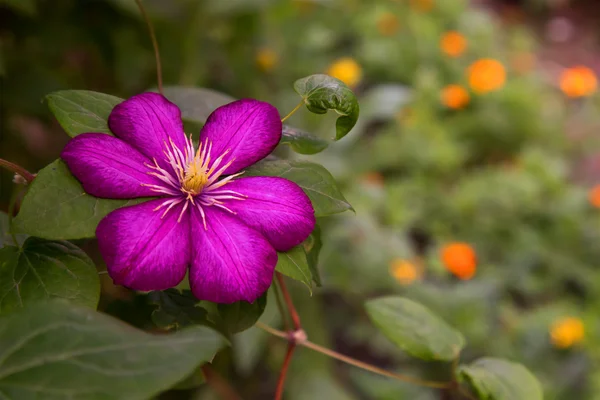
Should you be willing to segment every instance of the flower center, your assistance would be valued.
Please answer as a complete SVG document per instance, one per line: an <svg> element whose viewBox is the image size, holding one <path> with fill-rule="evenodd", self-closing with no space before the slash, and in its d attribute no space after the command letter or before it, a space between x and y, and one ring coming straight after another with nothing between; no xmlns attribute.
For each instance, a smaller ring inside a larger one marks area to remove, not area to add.
<svg viewBox="0 0 600 400"><path fill-rule="evenodd" d="M199 194L208 182L209 178L206 170L203 166L199 161L197 155L188 165L185 172L183 179L181 183L183 191L190 194L195 195Z"/></svg>

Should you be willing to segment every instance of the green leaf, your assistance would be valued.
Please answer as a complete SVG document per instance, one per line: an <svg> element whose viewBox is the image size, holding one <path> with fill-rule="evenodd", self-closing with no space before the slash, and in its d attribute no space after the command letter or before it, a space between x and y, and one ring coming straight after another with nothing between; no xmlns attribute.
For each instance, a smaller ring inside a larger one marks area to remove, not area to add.
<svg viewBox="0 0 600 400"><path fill-rule="evenodd" d="M543 392L540 384L534 375L526 368L520 364L497 358L481 358L469 365L461 365L458 370L459 376L467 381L473 388L480 399L493 400L518 400L522 399L531 400L543 400Z"/></svg>
<svg viewBox="0 0 600 400"><path fill-rule="evenodd" d="M187 290L181 291L174 289L168 289L164 291L154 291L148 294L149 302L157 306L157 308L152 314L152 319L157 326L166 329L179 329L187 326L196 325L203 325L215 327L208 319L208 314L207 310L199 306L200 301L192 295L191 291Z"/></svg>
<svg viewBox="0 0 600 400"><path fill-rule="evenodd" d="M226 344L224 338L212 329L200 326L189 328L174 334L154 335L139 331L109 316L62 302L55 301L27 307L22 312L10 314L0 319L0 393L7 399L30 399L59 400L65 399L100 400L104 399L143 400L151 398L188 377L200 364L211 360L214 354Z"/></svg>
<svg viewBox="0 0 600 400"><path fill-rule="evenodd" d="M199 122L204 124L211 113L217 108L236 100L236 99L230 96L210 89L189 87L171 86L163 87L163 93L165 97L178 106L181 110L183 119Z"/></svg>
<svg viewBox="0 0 600 400"><path fill-rule="evenodd" d="M318 259L320 251L322 246L321 233L320 227L316 224L315 228L309 237L301 244L306 252L306 256L308 264L312 277L313 281L317 284L318 288L322 286L322 282L318 268Z"/></svg>
<svg viewBox="0 0 600 400"><path fill-rule="evenodd" d="M15 243L11 234L10 235L9 216L4 212L0 211L0 247L16 245L21 246L28 236L23 234L15 235L17 243Z"/></svg>
<svg viewBox="0 0 600 400"><path fill-rule="evenodd" d="M86 90L66 90L54 92L46 96L49 107L59 123L70 137L74 137L82 133L91 132L95 132L106 133L112 135L107 123L109 115L115 106L123 101L123 99L110 95Z"/></svg>
<svg viewBox="0 0 600 400"><path fill-rule="evenodd" d="M100 285L97 271L92 261L81 249L69 242L63 241L48 241L30 236L25 242L22 249L12 246L5 247L0 250L0 315L36 302L54 298L60 298L95 309L99 300L100 290Z"/></svg>
<svg viewBox="0 0 600 400"><path fill-rule="evenodd" d="M437 360L450 361L456 359L465 344L465 340L461 333L455 330L425 307L408 299L400 297L383 297L366 302L366 310L372 320L385 336L403 350L415 357L427 360Z"/></svg>
<svg viewBox="0 0 600 400"><path fill-rule="evenodd" d="M287 144L296 152L300 154L310 155L318 153L328 147L328 142L309 133L283 124L282 136L280 144Z"/></svg>
<svg viewBox="0 0 600 400"><path fill-rule="evenodd" d="M312 283L313 277L307 260L307 256L302 245L298 245L287 252L278 252L278 261L275 270L291 278L299 281L305 284L312 295Z"/></svg>
<svg viewBox="0 0 600 400"><path fill-rule="evenodd" d="M303 99L309 111L318 114L324 114L329 110L333 110L340 115L336 122L336 133L335 140L339 140L345 136L354 126L358 120L359 112L359 105L355 94L340 80L324 74L316 74L297 80L294 84L294 89Z"/></svg>
<svg viewBox="0 0 600 400"><path fill-rule="evenodd" d="M298 184L309 197L315 210L315 216L320 217L334 214L353 209L347 201L338 188L333 176L322 165L304 161L280 160L273 161L262 161L247 169L246 170L245 176L276 176L288 179Z"/></svg>
<svg viewBox="0 0 600 400"><path fill-rule="evenodd" d="M267 303L267 293L265 293L255 301L252 303L241 301L230 304L218 304L217 309L219 317L219 321L217 325L230 334L241 332L253 326L263 314Z"/></svg>
<svg viewBox="0 0 600 400"><path fill-rule="evenodd" d="M137 204L148 199L125 200L114 200L97 198L85 193L81 185L72 175L62 160L57 160L40 170L25 196L19 214L13 219L13 227L16 232L44 238L58 240L88 238L94 237L96 228L100 220L110 212L118 208L129 205Z"/></svg>

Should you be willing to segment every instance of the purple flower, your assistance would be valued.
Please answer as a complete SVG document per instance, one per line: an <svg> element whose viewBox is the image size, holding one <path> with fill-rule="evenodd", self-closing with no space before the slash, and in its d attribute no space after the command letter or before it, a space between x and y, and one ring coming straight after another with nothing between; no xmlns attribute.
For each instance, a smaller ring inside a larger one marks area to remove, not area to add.
<svg viewBox="0 0 600 400"><path fill-rule="evenodd" d="M161 95L154 93L144 93L133 97L116 106L109 117L109 127L116 137L100 133L84 133L71 140L64 149L62 157L75 177L81 182L86 192L96 197L118 199L159 197L140 204L117 209L106 216L99 224L96 231L100 250L115 283L143 291L168 289L182 282L188 267L191 290L197 298L222 303L230 303L242 300L252 302L265 292L271 284L277 259L277 251L287 251L307 238L315 226L314 211L310 201L298 185L286 179L275 177L241 177L244 169L269 155L280 140L282 127L278 111L271 105L255 100L240 100L220 107L211 114L200 134L200 146L195 149L190 138L185 137L180 109Z"/></svg>

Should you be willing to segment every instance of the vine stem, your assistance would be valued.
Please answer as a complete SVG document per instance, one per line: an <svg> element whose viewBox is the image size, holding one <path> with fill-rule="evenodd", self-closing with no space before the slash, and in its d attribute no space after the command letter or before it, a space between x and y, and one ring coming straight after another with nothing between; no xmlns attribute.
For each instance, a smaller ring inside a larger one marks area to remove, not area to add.
<svg viewBox="0 0 600 400"><path fill-rule="evenodd" d="M456 387L454 382L439 382L423 380L410 376L391 372L352 358L339 353L306 340L297 340L287 333L273 328L257 321L256 326L261 329L273 335L287 340L300 346L308 348L338 360L354 366L374 373L380 375L392 378L401 381L421 386L440 389L448 389Z"/></svg>
<svg viewBox="0 0 600 400"><path fill-rule="evenodd" d="M18 165L3 159L0 159L0 166L12 172L21 176L29 183L31 183L34 179L36 177L24 168Z"/></svg>
<svg viewBox="0 0 600 400"><path fill-rule="evenodd" d="M223 399L228 400L243 400L224 379L215 371L212 368L209 364L206 364L201 367L201 369L206 379L207 384Z"/></svg>
<svg viewBox="0 0 600 400"><path fill-rule="evenodd" d="M276 277L280 287L291 318L294 326L295 330L301 330L301 324L299 316L294 306L289 292L285 283L284 277L280 272L276 272Z"/></svg>
<svg viewBox="0 0 600 400"><path fill-rule="evenodd" d="M162 96L163 92L162 77L162 69L159 52L158 45L153 26L142 4L142 0L135 0L137 5L140 10L141 14L147 25L151 39L154 51L156 63L157 73L157 84L159 92Z"/></svg>
<svg viewBox="0 0 600 400"><path fill-rule="evenodd" d="M294 351L296 347L296 343L289 341L285 357L281 369L276 389L275 400L282 400L283 392L285 384L285 380Z"/></svg>
<svg viewBox="0 0 600 400"><path fill-rule="evenodd" d="M284 122L294 114L297 110L301 108L304 103L304 100L302 100L295 108L284 117L281 120L281 122Z"/></svg>

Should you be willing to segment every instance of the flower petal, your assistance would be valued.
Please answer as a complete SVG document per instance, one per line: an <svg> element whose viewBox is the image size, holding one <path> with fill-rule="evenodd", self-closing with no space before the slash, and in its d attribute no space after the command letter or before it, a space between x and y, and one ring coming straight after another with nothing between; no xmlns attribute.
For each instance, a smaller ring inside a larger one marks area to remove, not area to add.
<svg viewBox="0 0 600 400"><path fill-rule="evenodd" d="M250 99L244 99L227 104L216 109L209 117L200 134L200 140L202 144L207 140L212 143L211 157L215 159L229 149L229 153L224 157L222 165L233 160L231 165L224 171L225 175L232 174L255 163L270 154L280 141L282 132L282 125L277 109L268 103Z"/></svg>
<svg viewBox="0 0 600 400"><path fill-rule="evenodd" d="M193 293L198 299L221 303L232 303L238 301L252 302L262 295L270 286L277 261L277 253L261 234L245 225L225 211L218 209L214 206L202 207L205 214L207 230L203 225L203 220L199 210L194 206L191 212L193 216L191 220L192 253L190 275L190 286Z"/></svg>
<svg viewBox="0 0 600 400"><path fill-rule="evenodd" d="M110 114L108 122L111 131L118 137L124 140L136 148L143 154L150 158L155 158L162 167L169 165L165 160L164 152L166 143L170 143L170 139L180 149L184 149L186 143L180 109L161 95L157 93L146 92L132 97L116 106Z"/></svg>
<svg viewBox="0 0 600 400"><path fill-rule="evenodd" d="M219 192L233 191L248 197L243 200L223 200L226 207L235 212L237 217L251 228L260 232L271 244L277 251L286 251L306 240L314 228L316 222L313 208L310 199L297 184L286 179L277 177L247 177L234 180L214 192L217 197Z"/></svg>
<svg viewBox="0 0 600 400"><path fill-rule="evenodd" d="M184 201L175 206L162 217L168 203L173 198L166 199L153 200L136 205L118 209L110 213L101 221L96 230L100 251L106 263L109 274L116 284L127 286L132 289L144 291L155 290L163 290L177 285L184 278L190 258L189 215L184 215L180 222L176 222L183 207ZM165 206L159 210L153 211L166 202Z"/></svg>
<svg viewBox="0 0 600 400"><path fill-rule="evenodd" d="M143 164L151 164L151 161L137 150L122 140L102 133L84 133L73 138L65 147L61 155L72 173L82 184L85 191L89 194L98 197L117 199L124 199L156 196L157 193L142 185L153 185L164 186L160 180L148 174L150 170Z"/></svg>

